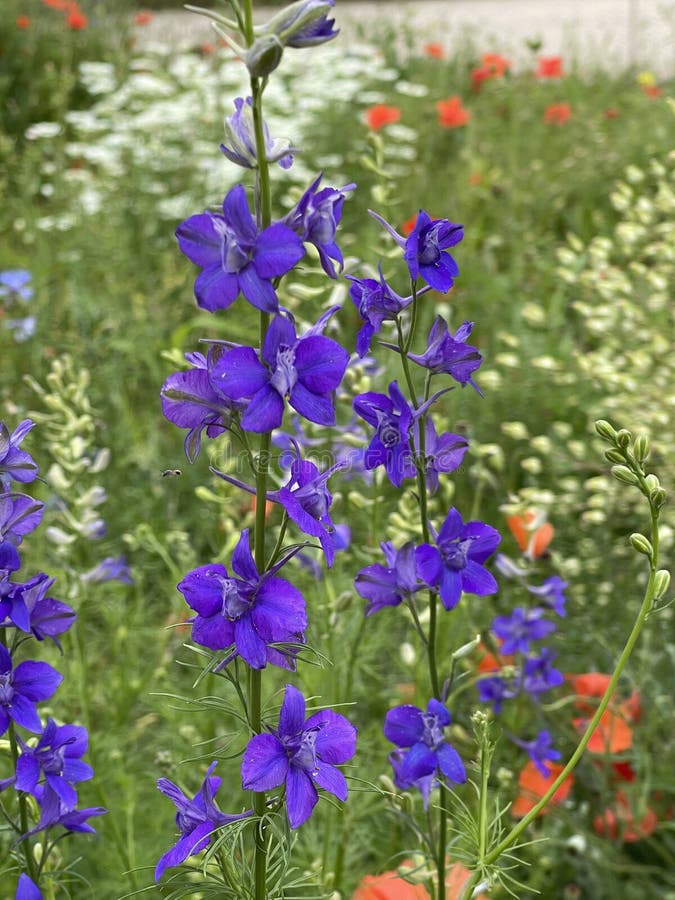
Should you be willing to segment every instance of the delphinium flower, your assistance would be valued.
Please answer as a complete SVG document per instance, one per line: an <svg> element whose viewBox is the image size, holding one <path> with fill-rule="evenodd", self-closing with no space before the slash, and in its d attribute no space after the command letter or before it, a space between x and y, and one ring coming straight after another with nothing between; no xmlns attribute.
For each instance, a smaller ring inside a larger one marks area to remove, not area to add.
<svg viewBox="0 0 675 900"><path fill-rule="evenodd" d="M208 359L201 353L186 353L186 358L194 367L188 370L176 372L168 377L161 389L162 410L166 419L179 427L188 429L185 441L185 452L189 462L194 462L200 451L201 437L204 430L209 438L215 438L231 427L235 414L243 410L245 404L237 402L226 396L213 386L209 377L209 368L214 366L214 351L210 351Z"/></svg>
<svg viewBox="0 0 675 900"><path fill-rule="evenodd" d="M546 778L550 775L551 770L547 763L551 761L558 761L561 757L561 753L553 747L553 742L551 736L547 730L543 730L538 733L536 738L530 741L524 741L517 738L512 738L513 742L519 746L527 752L531 760L542 776Z"/></svg>
<svg viewBox="0 0 675 900"><path fill-rule="evenodd" d="M15 668L10 651L0 643L0 736L6 732L12 721L29 731L36 733L42 732L42 724L36 708L36 703L51 698L64 677L47 663L29 660L22 661Z"/></svg>
<svg viewBox="0 0 675 900"><path fill-rule="evenodd" d="M459 602L462 592L470 593L482 596L494 593L498 590L497 582L483 564L496 549L501 539L499 533L489 525L476 521L464 523L459 512L453 507L449 512L439 532L435 537L436 547L426 543L417 548L416 555L418 572L427 584L439 590L442 603L447 610L452 610Z"/></svg>
<svg viewBox="0 0 675 900"><path fill-rule="evenodd" d="M411 540L397 550L391 542L383 542L381 546L387 566L377 563L360 570L355 579L355 587L360 596L369 601L365 614L368 616L387 606L396 606L412 597L426 585L418 579L415 562L415 547Z"/></svg>
<svg viewBox="0 0 675 900"><path fill-rule="evenodd" d="M414 438L415 451L418 457L418 462L422 467L428 491L432 496L438 490L439 482L439 474L446 474L457 470L462 463L469 446L468 442L464 436L454 433L437 434L433 420L431 416L426 418L424 432L425 437L423 457L420 459L422 452L420 442L419 431L415 431Z"/></svg>
<svg viewBox="0 0 675 900"><path fill-rule="evenodd" d="M17 887L17 891L15 896L15 900L43 900L43 894L32 879L26 873L22 873L19 877Z"/></svg>
<svg viewBox="0 0 675 900"><path fill-rule="evenodd" d="M422 790L425 810L428 804L432 780L441 776L455 783L464 783L467 777L465 768L458 753L445 739L444 730L451 722L450 711L438 700L432 697L427 706L426 712L412 705L402 705L388 711L385 718L384 736L398 748L408 750L404 755L398 754L394 758L395 782L398 787L406 790L415 784Z"/></svg>
<svg viewBox="0 0 675 900"><path fill-rule="evenodd" d="M355 412L376 429L364 456L366 470L370 470L383 465L390 481L396 487L400 487L404 479L414 477L416 472L410 444L410 430L414 415L412 410L401 391L396 381L389 384L389 396L374 392L366 392L357 396L353 403Z"/></svg>
<svg viewBox="0 0 675 900"><path fill-rule="evenodd" d="M29 301L33 296L33 289L29 286L32 279L31 273L26 270L5 270L0 273L0 300L4 300L9 304L16 300L23 302Z"/></svg>
<svg viewBox="0 0 675 900"><path fill-rule="evenodd" d="M556 630L555 624L544 618L545 611L541 608L525 609L516 606L508 616L498 616L492 621L491 630L502 642L500 649L503 654L528 653L531 642L540 640L549 635Z"/></svg>
<svg viewBox="0 0 675 900"><path fill-rule="evenodd" d="M69 808L54 791L47 790L43 785L38 785L35 789L34 794L41 811L40 818L37 825L21 837L22 840L45 830L62 826L68 832L96 834L95 829L86 821L90 818L107 814L105 807Z"/></svg>
<svg viewBox="0 0 675 900"><path fill-rule="evenodd" d="M24 537L35 529L40 523L44 510L44 504L27 495L10 492L0 493L0 569L14 570L20 567L20 559L16 548L20 545Z"/></svg>
<svg viewBox="0 0 675 900"><path fill-rule="evenodd" d="M471 377L482 363L483 357L475 347L466 343L474 324L466 321L452 336L447 323L442 317L437 316L429 333L426 351L422 354L408 353L409 358L433 374L446 373L462 385L469 384L480 394L481 392Z"/></svg>
<svg viewBox="0 0 675 900"><path fill-rule="evenodd" d="M221 144L220 149L229 160L242 167L252 169L257 167L257 155L253 117L253 102L251 96L244 99L239 97L234 100L235 112L231 115L225 117L225 127L227 144ZM276 140L271 138L267 125L263 122L263 131L265 143L265 156L267 161L271 163L278 162L283 169L289 169L293 162L292 149L288 140Z"/></svg>
<svg viewBox="0 0 675 900"><path fill-rule="evenodd" d="M236 184L223 200L222 214L207 212L190 217L177 227L176 234L181 251L203 270L195 282L194 291L199 306L212 312L229 307L241 293L254 307L266 312L277 312L278 302L272 280L287 273L304 255L302 244L297 235L283 223L275 223L260 231L251 216L244 187Z"/></svg>
<svg viewBox="0 0 675 900"><path fill-rule="evenodd" d="M61 650L57 636L68 630L73 623L75 616L73 609L61 601L46 595L55 581L43 572L22 583L0 582L0 625L10 623L26 633L30 632L40 641L49 638Z"/></svg>
<svg viewBox="0 0 675 900"><path fill-rule="evenodd" d="M118 557L106 557L94 567L81 575L80 580L87 584L98 584L113 581L117 581L124 584L133 585L134 581L128 562L124 556Z"/></svg>
<svg viewBox="0 0 675 900"><path fill-rule="evenodd" d="M159 859L155 871L155 881L159 881L166 868L178 866L187 858L200 852L208 846L216 830L221 827L250 816L251 810L232 815L221 812L215 802L215 796L221 783L221 778L211 774L216 766L217 762L212 762L208 768L201 787L191 801L176 784L166 778L160 778L157 783L158 789L172 800L177 809L176 822L180 835L176 844Z"/></svg>
<svg viewBox="0 0 675 900"><path fill-rule="evenodd" d="M317 787L324 789L344 802L347 798L348 789L344 775L336 766L349 761L354 754L356 745L356 729L345 717L328 709L319 711L305 720L305 699L298 689L289 684L286 688L280 713L278 729L274 732L254 735L249 742L244 753L241 770L243 789L258 792L272 790L285 783L287 812L290 828L297 828L309 818L318 800Z"/></svg>
<svg viewBox="0 0 675 900"><path fill-rule="evenodd" d="M15 788L34 795L40 779L44 778L45 791L51 791L57 794L64 808L72 810L77 802L77 793L73 785L93 777L93 768L80 758L88 751L88 734L85 728L74 725L59 725L50 717L36 745L29 745L19 738L21 753L17 760Z"/></svg>
<svg viewBox="0 0 675 900"><path fill-rule="evenodd" d="M341 218L343 205L347 193L355 189L356 185L352 183L340 189L329 187L318 190L322 175L319 175L305 192L298 203L282 221L296 233L303 242L313 244L317 249L323 269L328 276L334 279L338 277L333 261L337 263L341 271L343 264L343 256L335 240L337 228Z"/></svg>
<svg viewBox="0 0 675 900"><path fill-rule="evenodd" d="M241 419L241 426L244 430L263 433L273 430L281 424L286 398L295 410L310 421L323 425L335 424L335 411L331 396L341 380L349 359L347 352L336 342L312 329L301 337L297 337L293 321L285 316L279 314L271 321L262 349L262 362L252 347L237 347L225 353L215 364L210 373L211 385L234 400L248 399L249 403Z"/></svg>
<svg viewBox="0 0 675 900"><path fill-rule="evenodd" d="M564 682L564 675L552 665L557 654L551 648L542 648L538 656L534 656L525 660L523 668L522 681L524 690L534 696L559 686Z"/></svg>
<svg viewBox="0 0 675 900"><path fill-rule="evenodd" d="M412 295L403 298L395 292L386 281L380 267L378 280L370 278L360 279L353 276L346 276L352 283L349 294L364 323L357 335L356 350L360 358L369 352L372 337L379 332L384 321L395 321L402 311L412 303Z"/></svg>
<svg viewBox="0 0 675 900"><path fill-rule="evenodd" d="M453 285L459 271L457 264L451 255L447 251L463 239L463 226L453 223L446 219L431 219L427 212L421 208L418 214L415 225L410 235L406 238L397 233L394 228L379 215L371 211L371 215L385 228L403 250L411 279L415 281L420 277L432 288L442 293L447 293Z"/></svg>
<svg viewBox="0 0 675 900"><path fill-rule="evenodd" d="M11 433L4 421L0 421L0 486L8 486L11 480L23 483L32 482L37 476L38 469L30 454L20 448L20 444L28 433L34 426L34 421L25 418Z"/></svg>
<svg viewBox="0 0 675 900"><path fill-rule="evenodd" d="M504 701L515 698L519 695L519 690L516 682L515 673L508 678L501 675L497 675L481 678L477 681L476 685L480 702L492 704L495 714L499 715L502 710Z"/></svg>
<svg viewBox="0 0 675 900"><path fill-rule="evenodd" d="M264 668L269 663L293 669L293 658L270 645L277 643L303 643L307 619L304 599L300 591L288 582L274 575L280 566L274 567L260 575L250 552L248 529L244 529L232 556L232 568L237 577L231 576L222 564L204 565L190 572L178 586L188 604L198 614L192 621L192 636L194 641L213 650L232 649L226 660L230 661L239 655L254 669Z"/></svg>
<svg viewBox="0 0 675 900"><path fill-rule="evenodd" d="M333 28L335 20L329 18L335 0L298 0L289 6L285 7L263 26L259 26L256 31L263 34L269 32L275 34L284 45L293 48L302 48L311 47L331 40L338 36L339 31Z"/></svg>
<svg viewBox="0 0 675 900"><path fill-rule="evenodd" d="M540 586L527 585L527 590L538 597L559 616L566 617L566 612L565 608L566 598L564 592L570 584L557 575L553 575L545 580Z"/></svg>

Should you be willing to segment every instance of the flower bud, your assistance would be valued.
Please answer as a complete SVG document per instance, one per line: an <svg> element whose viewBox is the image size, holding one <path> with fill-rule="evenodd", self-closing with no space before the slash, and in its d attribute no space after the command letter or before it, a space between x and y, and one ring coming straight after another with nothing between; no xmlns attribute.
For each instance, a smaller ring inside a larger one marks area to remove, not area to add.
<svg viewBox="0 0 675 900"><path fill-rule="evenodd" d="M608 421L600 419L595 422L595 428L597 433L604 439L613 443L616 439L616 431Z"/></svg>
<svg viewBox="0 0 675 900"><path fill-rule="evenodd" d="M656 489L660 488L660 484L659 480L657 476L653 474L648 474L645 478L645 482L647 489L650 493Z"/></svg>
<svg viewBox="0 0 675 900"><path fill-rule="evenodd" d="M628 447L632 436L630 431L626 429L620 429L616 435L616 442L618 446L624 448Z"/></svg>
<svg viewBox="0 0 675 900"><path fill-rule="evenodd" d="M391 778L387 775L383 774L378 777L378 784L381 789L390 794L396 794L397 790Z"/></svg>
<svg viewBox="0 0 675 900"><path fill-rule="evenodd" d="M624 463L625 459L624 455L620 451L613 448L605 451L605 457L610 463L620 464Z"/></svg>
<svg viewBox="0 0 675 900"><path fill-rule="evenodd" d="M649 497L650 501L655 508L659 509L665 504L667 497L667 492L662 488L658 488L650 492Z"/></svg>
<svg viewBox="0 0 675 900"><path fill-rule="evenodd" d="M641 434L634 440L633 451L636 460L640 463L644 462L648 457L650 450L650 444L648 436L645 434Z"/></svg>
<svg viewBox="0 0 675 900"><path fill-rule="evenodd" d="M649 540L643 535L639 533L633 533L630 537L630 542L635 550L649 557L651 557L653 553L653 549Z"/></svg>
<svg viewBox="0 0 675 900"><path fill-rule="evenodd" d="M257 39L245 55L245 63L252 78L265 78L279 66L283 53L283 45L275 34L267 34Z"/></svg>
<svg viewBox="0 0 675 900"><path fill-rule="evenodd" d="M654 599L658 600L663 597L668 590L670 585L671 576L668 570L663 569L658 571L655 573L654 584Z"/></svg>
<svg viewBox="0 0 675 900"><path fill-rule="evenodd" d="M615 478L623 483L631 485L637 485L638 481L637 477L626 465L616 465L612 467L611 471Z"/></svg>
<svg viewBox="0 0 675 900"><path fill-rule="evenodd" d="M455 661L471 654L480 645L481 639L481 635L477 635L474 639L458 648L452 655L452 660Z"/></svg>

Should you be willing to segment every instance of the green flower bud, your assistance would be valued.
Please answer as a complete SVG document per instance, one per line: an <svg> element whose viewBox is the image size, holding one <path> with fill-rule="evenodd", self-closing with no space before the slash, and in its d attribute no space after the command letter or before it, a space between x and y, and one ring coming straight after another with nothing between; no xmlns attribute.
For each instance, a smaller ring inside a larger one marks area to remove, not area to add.
<svg viewBox="0 0 675 900"><path fill-rule="evenodd" d="M616 435L616 442L618 446L624 448L628 447L632 436L630 431L626 429L620 429Z"/></svg>
<svg viewBox="0 0 675 900"><path fill-rule="evenodd" d="M616 439L616 431L610 423L603 419L595 421L595 428L597 433L605 440L614 443Z"/></svg>
<svg viewBox="0 0 675 900"><path fill-rule="evenodd" d="M647 459L650 451L650 444L648 436L644 434L640 434L634 441L633 450L634 455L637 461L641 463Z"/></svg>
<svg viewBox="0 0 675 900"><path fill-rule="evenodd" d="M667 497L667 492L662 488L658 488L650 492L649 497L650 501L654 507L654 508L659 509L665 504Z"/></svg>
<svg viewBox="0 0 675 900"><path fill-rule="evenodd" d="M637 485L638 481L637 477L626 465L616 465L611 468L612 475L620 481L626 484L633 485Z"/></svg>
<svg viewBox="0 0 675 900"><path fill-rule="evenodd" d="M650 493L656 489L660 488L660 482L657 476L653 474L648 474L645 478L645 483L647 488Z"/></svg>
<svg viewBox="0 0 675 900"><path fill-rule="evenodd" d="M273 34L268 34L257 39L245 55L245 62L252 78L263 78L268 76L279 66L283 53L283 45L277 36Z"/></svg>
<svg viewBox="0 0 675 900"><path fill-rule="evenodd" d="M479 645L481 641L481 636L477 634L474 639L458 648L452 655L451 659L455 661L471 654Z"/></svg>
<svg viewBox="0 0 675 900"><path fill-rule="evenodd" d="M624 455L620 451L613 448L605 451L605 457L610 463L620 464L624 463L625 459Z"/></svg>
<svg viewBox="0 0 675 900"><path fill-rule="evenodd" d="M653 549L649 540L643 535L639 533L633 533L630 537L630 541L634 549L639 552L651 557L653 553Z"/></svg>
<svg viewBox="0 0 675 900"><path fill-rule="evenodd" d="M654 584L654 599L657 600L663 597L669 589L671 577L668 570L663 569L658 571L655 573Z"/></svg>

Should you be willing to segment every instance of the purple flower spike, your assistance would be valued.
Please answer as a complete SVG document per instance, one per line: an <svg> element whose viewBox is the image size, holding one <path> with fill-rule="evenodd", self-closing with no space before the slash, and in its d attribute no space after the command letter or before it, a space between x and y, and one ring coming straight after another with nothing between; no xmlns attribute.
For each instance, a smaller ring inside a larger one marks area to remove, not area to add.
<svg viewBox="0 0 675 900"><path fill-rule="evenodd" d="M405 755L394 760L395 784L405 790L415 785L422 790L426 810L432 782L428 780L430 775L435 779L439 773L447 779L456 783L465 783L467 776L463 763L456 750L446 742L443 731L450 724L451 718L447 708L433 697L429 702L425 713L413 705L403 705L388 711L385 718L384 736L399 748L409 749Z"/></svg>
<svg viewBox="0 0 675 900"><path fill-rule="evenodd" d="M23 661L14 670L12 659L6 647L0 643L0 736L6 732L11 721L31 732L38 733L42 731L42 724L36 709L36 703L49 699L54 693L63 679L62 675L45 662Z"/></svg>
<svg viewBox="0 0 675 900"><path fill-rule="evenodd" d="M419 574L430 587L440 587L440 596L446 610L451 610L458 604L462 592L483 596L494 593L499 589L496 580L482 565L495 550L501 539L499 533L492 527L477 521L464 523L458 511L453 506L436 538L436 547L426 544L417 548L416 559Z"/></svg>
<svg viewBox="0 0 675 900"><path fill-rule="evenodd" d="M387 563L386 567L378 563L364 568L356 575L355 586L360 596L369 601L365 614L368 616L387 606L395 606L413 597L414 593L426 586L417 577L415 562L415 549L412 542L406 543L399 551L389 542L383 542L381 546Z"/></svg>
<svg viewBox="0 0 675 900"><path fill-rule="evenodd" d="M17 891L15 896L15 900L43 900L43 895L39 888L26 873L22 873L19 878L17 887Z"/></svg>
<svg viewBox="0 0 675 900"><path fill-rule="evenodd" d="M60 650L61 646L56 636L68 630L74 622L75 616L73 609L66 604L46 595L54 582L54 578L50 578L42 572L24 584L7 583L4 587L0 584L0 624L4 624L6 619L25 633L31 632L38 640L51 639Z"/></svg>
<svg viewBox="0 0 675 900"><path fill-rule="evenodd" d="M419 276L423 278L430 287L442 293L447 293L453 285L459 271L458 265L449 253L444 252L461 241L463 237L463 226L449 222L447 219L432 220L424 210L420 210L417 217L415 227L407 239L398 234L393 227L380 216L372 211L370 213L389 233L404 251L404 257L408 266L411 279L415 282Z"/></svg>
<svg viewBox="0 0 675 900"><path fill-rule="evenodd" d="M245 99L239 98L234 99L235 111L232 115L225 118L226 137L229 145L221 144L220 148L224 155L232 162L245 168L252 169L257 167L257 152L253 118L253 104L251 96ZM293 162L293 156L291 152L290 142L286 140L273 140L270 136L267 126L263 121L263 129L265 144L265 157L268 162L273 163L278 162L283 169L289 169Z"/></svg>
<svg viewBox="0 0 675 900"><path fill-rule="evenodd" d="M44 776L46 788L58 795L64 810L72 810L77 802L77 794L72 784L87 780L93 777L93 769L80 758L87 752L88 742L88 734L85 728L72 725L57 726L54 720L50 718L37 744L31 747L19 738L22 752L17 761L15 788L36 796L36 788L41 777Z"/></svg>
<svg viewBox="0 0 675 900"><path fill-rule="evenodd" d="M516 607L509 616L500 616L495 618L491 625L491 629L503 642L500 648L500 652L506 655L518 653L528 653L531 642L542 639L556 630L555 624L543 618L544 612L542 608L527 610Z"/></svg>
<svg viewBox="0 0 675 900"><path fill-rule="evenodd" d="M385 280L380 267L380 281L371 278L361 279L351 276L346 276L352 283L349 293L364 323L357 336L356 348L358 355L362 357L369 352L372 337L379 332L384 321L395 321L402 311L408 307L412 301L412 296L404 298L395 293Z"/></svg>
<svg viewBox="0 0 675 900"><path fill-rule="evenodd" d="M203 270L196 280L194 290L198 305L211 312L229 307L241 292L247 301L260 310L270 313L278 311L278 300L271 280L286 274L304 256L304 250L298 236L283 223L275 223L259 232L249 210L244 187L237 184L223 200L223 215L207 212L191 217L179 226L176 233L181 251Z"/></svg>
<svg viewBox="0 0 675 900"><path fill-rule="evenodd" d="M21 483L30 483L37 477L38 467L30 455L18 447L23 439L34 426L32 420L24 419L11 434L4 421L0 422L0 486L8 487L11 479Z"/></svg>
<svg viewBox="0 0 675 900"><path fill-rule="evenodd" d="M305 602L301 593L290 583L274 576L274 568L260 576L250 551L248 529L244 529L233 555L232 568L238 577L230 576L222 564L213 564L200 567L190 572L178 586L188 604L198 614L193 620L192 638L195 642L214 650L234 648L227 662L239 654L252 668L261 669L269 663L286 668L293 668L293 658L270 645L277 643L299 643L304 641L304 631L307 625Z"/></svg>
<svg viewBox="0 0 675 900"><path fill-rule="evenodd" d="M550 768L547 764L548 761L558 761L561 757L561 753L552 746L552 738L547 730L540 731L535 739L529 742L520 740L516 738L511 738L515 743L527 752L535 766L544 778L550 775Z"/></svg>
<svg viewBox="0 0 675 900"><path fill-rule="evenodd" d="M320 174L303 195L297 205L283 220L303 241L314 245L318 251L323 269L330 278L337 279L337 273L332 261L336 261L341 271L343 264L343 255L335 242L336 230L341 218L344 201L347 193L355 189L356 184L350 184L340 189L330 188L318 189L322 176Z"/></svg>
<svg viewBox="0 0 675 900"><path fill-rule="evenodd" d="M410 445L409 430L415 416L395 381L389 385L389 396L373 392L367 392L356 397L353 402L354 411L377 430L365 452L365 469L370 470L384 464L389 479L395 487L399 487L404 479L414 477L416 472Z"/></svg>
<svg viewBox="0 0 675 900"><path fill-rule="evenodd" d="M242 761L242 785L244 789L258 792L271 790L285 783L286 791L287 814L291 828L297 828L309 818L318 800L317 786L346 802L348 792L346 780L336 766L350 760L354 756L356 745L356 729L345 717L330 710L321 710L305 720L305 699L299 690L290 684L286 686L277 732L255 735L248 743Z"/></svg>
<svg viewBox="0 0 675 900"><path fill-rule="evenodd" d="M425 458L424 462L426 483L430 494L434 494L438 490L439 480L438 475L456 471L462 463L469 444L464 436L453 433L445 433L438 437L432 418L428 417L425 423ZM416 430L414 435L415 451L420 454L419 435Z"/></svg>
<svg viewBox="0 0 675 900"><path fill-rule="evenodd" d="M465 322L453 336L449 333L447 322L439 315L434 321L428 337L427 350L422 354L408 354L410 359L427 369L433 374L446 373L462 385L470 384L482 397L482 393L470 376L481 366L483 358L475 347L465 343L465 338L469 338L474 323Z"/></svg>
<svg viewBox="0 0 675 900"><path fill-rule="evenodd" d="M157 783L158 789L172 800L177 809L176 822L181 835L176 844L159 859L155 872L155 881L159 881L167 868L178 866L190 856L198 853L209 845L213 833L220 827L251 816L252 810L233 815L223 814L215 803L215 795L221 783L221 778L210 775L218 763L214 762L209 766L201 788L191 801L177 786L167 778L160 778Z"/></svg>
<svg viewBox="0 0 675 900"><path fill-rule="evenodd" d="M544 581L543 585L536 587L527 585L528 591L537 596L559 616L566 617L565 603L566 599L564 591L570 584L555 574Z"/></svg>
<svg viewBox="0 0 675 900"><path fill-rule="evenodd" d="M224 354L209 373L212 386L234 400L251 399L241 421L243 430L261 433L271 431L280 425L283 417L285 397L301 416L320 425L333 425L335 421L332 393L341 381L349 361L348 353L336 342L318 332L326 325L327 315L303 336L298 339L292 321L281 314L273 319L266 335L261 361L251 347L237 347Z"/></svg>

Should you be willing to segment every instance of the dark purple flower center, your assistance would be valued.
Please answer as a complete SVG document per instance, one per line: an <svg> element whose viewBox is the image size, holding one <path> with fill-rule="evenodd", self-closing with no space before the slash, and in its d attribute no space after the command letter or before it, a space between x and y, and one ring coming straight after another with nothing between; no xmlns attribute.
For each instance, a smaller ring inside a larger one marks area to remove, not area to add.
<svg viewBox="0 0 675 900"><path fill-rule="evenodd" d="M440 252L438 238L438 231L442 223L437 223L421 233L420 238L420 248L418 256L420 264L425 265L429 265L437 262L441 256Z"/></svg>
<svg viewBox="0 0 675 900"><path fill-rule="evenodd" d="M291 764L309 773L315 773L318 769L318 761L315 744L318 736L318 729L311 729L302 733L299 747L290 759Z"/></svg>
<svg viewBox="0 0 675 900"><path fill-rule="evenodd" d="M234 579L227 578L222 580L222 588L223 602L222 611L224 616L231 621L236 621L248 612L250 608L252 598L247 596L246 585Z"/></svg>
<svg viewBox="0 0 675 900"><path fill-rule="evenodd" d="M299 488L291 493L297 499L304 510L315 519L319 520L328 514L331 501L331 496L325 486L313 482Z"/></svg>
<svg viewBox="0 0 675 900"><path fill-rule="evenodd" d="M287 397L290 393L297 382L298 378L298 374L295 365L295 349L287 345L281 344L277 350L276 363L276 368L269 382L282 397Z"/></svg>
<svg viewBox="0 0 675 900"><path fill-rule="evenodd" d="M15 693L12 683L12 672L0 674L0 705L5 706L10 705Z"/></svg>
<svg viewBox="0 0 675 900"><path fill-rule="evenodd" d="M65 747L63 746L57 749L51 748L46 748L40 751L40 763L42 768L45 773L60 775L63 771L64 767L65 751Z"/></svg>
<svg viewBox="0 0 675 900"><path fill-rule="evenodd" d="M395 418L378 413L377 435L379 439L386 448L392 447L401 442L401 433L399 427L397 426Z"/></svg>
<svg viewBox="0 0 675 900"><path fill-rule="evenodd" d="M439 546L439 550L445 566L458 571L466 567L469 550L471 546L471 539L457 540L442 542Z"/></svg>
<svg viewBox="0 0 675 900"><path fill-rule="evenodd" d="M249 263L252 257L254 246L244 240L221 218L214 217L213 222L214 228L221 239L221 262L223 270L229 273L237 273Z"/></svg>
<svg viewBox="0 0 675 900"><path fill-rule="evenodd" d="M186 835L191 833L200 824L205 820L204 815L202 814L191 805L188 809L178 812L176 816L176 822L182 834Z"/></svg>
<svg viewBox="0 0 675 900"><path fill-rule="evenodd" d="M434 750L444 742L443 729L439 724L437 715L430 713L423 713L422 716L424 729L422 739L425 744L431 749Z"/></svg>
<svg viewBox="0 0 675 900"><path fill-rule="evenodd" d="M308 238L312 243L321 244L325 244L330 243L334 240L336 232L336 224L333 212L333 200L329 198L318 205L310 214L308 226Z"/></svg>

